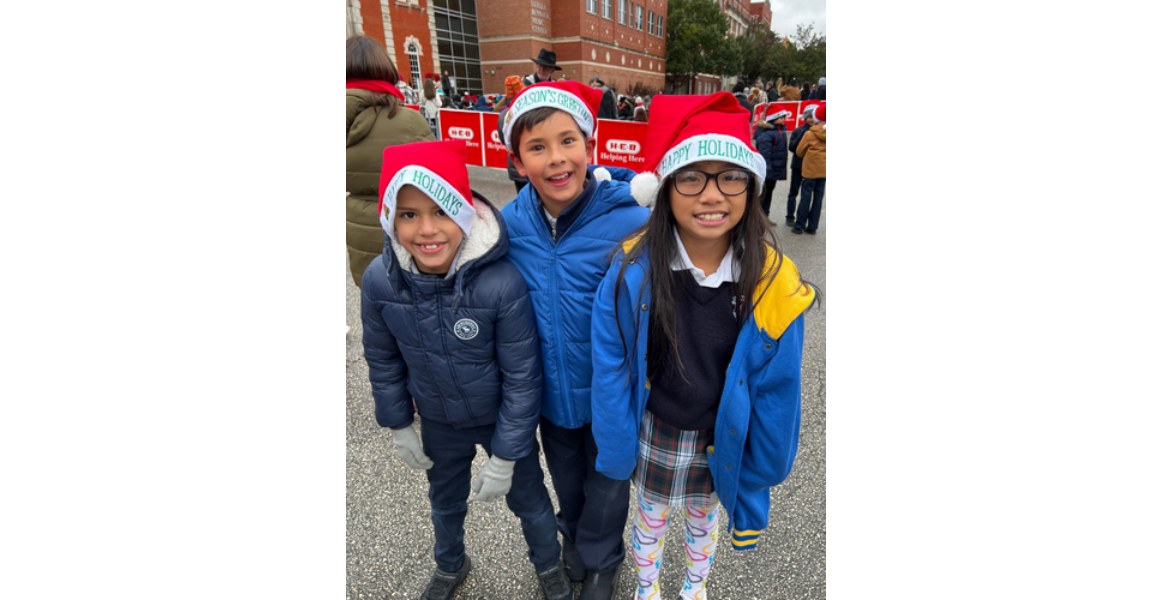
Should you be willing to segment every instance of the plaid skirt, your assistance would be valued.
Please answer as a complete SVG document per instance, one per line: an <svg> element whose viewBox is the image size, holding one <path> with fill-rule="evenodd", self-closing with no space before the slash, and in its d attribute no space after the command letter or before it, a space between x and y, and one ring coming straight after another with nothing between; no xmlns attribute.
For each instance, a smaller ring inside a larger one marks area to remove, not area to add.
<svg viewBox="0 0 1172 600"><path fill-rule="evenodd" d="M653 502L670 506L706 506L710 504L710 495L715 491L708 463L707 447L714 442L714 430L691 431L676 428L660 420L647 410L643 416L639 432L639 453L633 482L639 495Z"/></svg>

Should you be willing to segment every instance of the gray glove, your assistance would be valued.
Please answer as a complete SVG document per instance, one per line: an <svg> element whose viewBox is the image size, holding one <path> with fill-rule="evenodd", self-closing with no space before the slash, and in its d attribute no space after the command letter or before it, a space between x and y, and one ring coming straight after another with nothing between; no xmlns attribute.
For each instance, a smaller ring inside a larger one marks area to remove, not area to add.
<svg viewBox="0 0 1172 600"><path fill-rule="evenodd" d="M476 502L491 502L507 494L510 488L514 467L514 461L506 460L494 456L489 459L488 463L478 474L472 484L472 491L475 495L472 500Z"/></svg>
<svg viewBox="0 0 1172 600"><path fill-rule="evenodd" d="M392 429L393 443L399 455L408 466L415 469L429 470L434 464L424 453L419 439L412 426L408 426L403 429Z"/></svg>

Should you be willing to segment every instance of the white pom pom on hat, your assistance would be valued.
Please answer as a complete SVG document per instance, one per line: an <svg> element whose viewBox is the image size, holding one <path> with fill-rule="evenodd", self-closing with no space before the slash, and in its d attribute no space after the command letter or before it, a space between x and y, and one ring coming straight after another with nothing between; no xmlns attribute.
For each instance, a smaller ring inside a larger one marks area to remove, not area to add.
<svg viewBox="0 0 1172 600"><path fill-rule="evenodd" d="M659 179L654 173L648 172L644 172L636 175L630 182L630 193L642 207L651 207L654 203L659 187Z"/></svg>

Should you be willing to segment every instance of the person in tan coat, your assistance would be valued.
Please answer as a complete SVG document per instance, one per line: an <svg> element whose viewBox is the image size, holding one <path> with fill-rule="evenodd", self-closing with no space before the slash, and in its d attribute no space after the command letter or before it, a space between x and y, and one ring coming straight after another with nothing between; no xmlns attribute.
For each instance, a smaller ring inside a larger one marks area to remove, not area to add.
<svg viewBox="0 0 1172 600"><path fill-rule="evenodd" d="M425 117L416 111L405 108L401 92L396 87L399 76L384 47L370 38L356 35L348 39L346 45L346 114L348 134L346 152L346 241L352 278L360 288L364 270L372 261L383 253L384 233L378 217L378 190L382 165L383 150L389 146L421 141L434 141L435 137Z"/></svg>
<svg viewBox="0 0 1172 600"><path fill-rule="evenodd" d="M792 81L788 84L779 86L778 91L781 101L797 101L801 100L801 90L795 86L795 82Z"/></svg>
<svg viewBox="0 0 1172 600"><path fill-rule="evenodd" d="M826 111L825 105L821 105L813 113L809 130L803 135L796 151L797 156L802 157L802 182L801 199L796 219L791 232L798 234L804 233L814 234L818 227L823 200L826 178L826 131L825 127Z"/></svg>

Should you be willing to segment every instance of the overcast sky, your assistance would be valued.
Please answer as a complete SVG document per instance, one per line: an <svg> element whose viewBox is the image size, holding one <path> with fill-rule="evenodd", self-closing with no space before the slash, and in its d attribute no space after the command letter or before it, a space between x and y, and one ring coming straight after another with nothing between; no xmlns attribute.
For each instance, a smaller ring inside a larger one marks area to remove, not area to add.
<svg viewBox="0 0 1172 600"><path fill-rule="evenodd" d="M782 37L792 37L796 31L798 25L814 24L814 32L826 34L826 0L767 0L771 2L772 16L772 29Z"/></svg>

